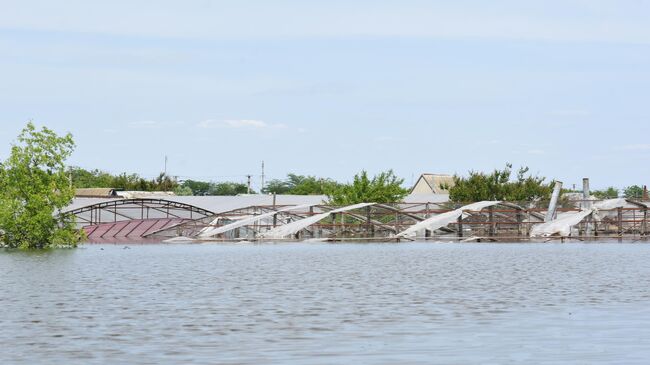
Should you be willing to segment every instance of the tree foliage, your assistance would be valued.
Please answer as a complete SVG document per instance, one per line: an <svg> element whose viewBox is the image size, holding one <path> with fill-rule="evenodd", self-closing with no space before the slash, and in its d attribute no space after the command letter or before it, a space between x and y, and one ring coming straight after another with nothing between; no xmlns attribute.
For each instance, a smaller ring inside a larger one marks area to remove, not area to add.
<svg viewBox="0 0 650 365"><path fill-rule="evenodd" d="M518 171L515 181L511 180L512 170L512 164L507 164L503 170L495 169L492 173L488 174L480 172L470 171L468 177L454 176L455 185L449 188L450 200L457 202L473 202L487 200L514 201L531 201L549 198L553 190L554 182L545 183L545 178L531 175L530 176L528 167L521 167Z"/></svg>
<svg viewBox="0 0 650 365"><path fill-rule="evenodd" d="M159 176L153 179L146 179L135 173L131 174L123 173L116 175L111 174L97 169L89 171L79 167L73 167L68 170L75 188L111 188L130 191L174 191L178 186L177 180L161 172Z"/></svg>
<svg viewBox="0 0 650 365"><path fill-rule="evenodd" d="M46 127L39 130L30 121L12 146L9 158L0 166L0 227L2 231L2 245L14 248L41 248L67 246L75 246L82 238L80 233L75 229L73 216L61 214L62 210L71 203L74 196L74 190L66 173L65 161L71 154L75 146L71 135L59 136Z"/></svg>
<svg viewBox="0 0 650 365"><path fill-rule="evenodd" d="M336 181L330 179L320 178L313 176L298 175L290 173L285 180L274 179L268 182L262 192L267 193L298 195L324 195L335 188L339 185Z"/></svg>
<svg viewBox="0 0 650 365"><path fill-rule="evenodd" d="M207 182L191 180L187 180L180 184L175 191L177 195L193 195L198 196L217 195L221 196L228 195L234 196L240 194L246 194L248 191L247 185L242 183L230 182L221 182L217 183L213 182ZM250 192L254 194L254 191Z"/></svg>
<svg viewBox="0 0 650 365"><path fill-rule="evenodd" d="M625 188L623 192L624 197L628 199L642 199L643 197L644 191L643 187L637 185L633 185Z"/></svg>
<svg viewBox="0 0 650 365"><path fill-rule="evenodd" d="M599 190L595 190L591 191L591 195L592 195L598 199L609 199L618 198L619 196L619 190L614 187L609 186L605 189Z"/></svg>
<svg viewBox="0 0 650 365"><path fill-rule="evenodd" d="M410 192L402 186L404 180L399 178L390 170L381 173L370 179L365 170L355 176L353 182L348 184L340 184L332 188L332 190L327 192L328 198L328 203L341 206L367 202L378 203L388 203L399 202Z"/></svg>

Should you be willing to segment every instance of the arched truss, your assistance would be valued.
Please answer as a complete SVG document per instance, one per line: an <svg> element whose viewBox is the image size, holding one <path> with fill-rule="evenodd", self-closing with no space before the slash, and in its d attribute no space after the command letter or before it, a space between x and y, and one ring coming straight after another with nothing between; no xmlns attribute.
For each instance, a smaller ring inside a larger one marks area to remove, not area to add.
<svg viewBox="0 0 650 365"><path fill-rule="evenodd" d="M388 238L413 224L454 208L449 204L427 204L403 203L401 204L379 204L343 213L335 214L324 220L306 227L297 234L295 238L331 238L360 237ZM543 215L514 204L504 202L480 212L467 212L468 216L460 221L438 229L439 233L463 237L459 229L471 229L472 233L490 236L495 235L497 232L522 235L530 224L543 221ZM222 226L240 219L275 211L286 206L251 206L211 216L183 222L146 233L146 237L163 239L181 236L196 238L201 231L209 226ZM323 205L316 205L301 211L279 212L274 216L214 237L215 240L258 239L260 234L279 226L317 214L325 213L337 207Z"/></svg>
<svg viewBox="0 0 650 365"><path fill-rule="evenodd" d="M79 227L91 226L125 221L146 220L160 219L189 220L193 220L213 216L214 212L191 205L162 199L115 199L67 211L65 214L71 214L75 216L77 225Z"/></svg>
<svg viewBox="0 0 650 365"><path fill-rule="evenodd" d="M417 211L414 204L400 208L399 205L393 206L381 204L342 213L334 214L327 220L313 224L301 231L300 237L311 237L364 236L387 237L398 232L403 224L410 224L425 219L410 211ZM175 237L179 235L187 237L197 237L202 230L209 226L221 226L243 218L276 211L289 206L251 206L248 207L220 213L211 217L200 218L171 225L155 231L148 231L146 236L162 239ZM244 238L255 239L260 234L278 226L309 217L315 214L326 213L338 207L324 205L316 205L299 211L291 211L277 212L276 215L218 236L223 240Z"/></svg>

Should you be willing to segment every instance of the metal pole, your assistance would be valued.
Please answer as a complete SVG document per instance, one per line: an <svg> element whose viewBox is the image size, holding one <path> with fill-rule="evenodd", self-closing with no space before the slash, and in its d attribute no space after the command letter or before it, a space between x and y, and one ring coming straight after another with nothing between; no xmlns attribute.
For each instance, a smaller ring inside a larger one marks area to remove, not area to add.
<svg viewBox="0 0 650 365"><path fill-rule="evenodd" d="M592 209L592 203L590 200L590 193L589 178L583 178L583 201L581 205L583 210ZM585 222L585 236L592 236L592 231L590 222L592 218L588 216Z"/></svg>
<svg viewBox="0 0 650 365"><path fill-rule="evenodd" d="M494 220L493 207L489 207L488 210L488 222L489 220L488 236L493 236L495 232L495 224Z"/></svg>
<svg viewBox="0 0 650 365"><path fill-rule="evenodd" d="M589 178L583 178L583 201L581 205L583 210L584 209L591 209L592 205L592 203L590 200L590 189Z"/></svg>
<svg viewBox="0 0 650 365"><path fill-rule="evenodd" d="M556 180L554 189L546 216L545 217L544 221L547 222L552 221L555 216L557 205L558 200L561 193L562 186L562 182L561 181L557 181Z"/></svg>
<svg viewBox="0 0 650 365"><path fill-rule="evenodd" d="M263 188L264 190L265 182L265 166L264 161L262 161L261 168L261 182L260 193L262 193Z"/></svg>

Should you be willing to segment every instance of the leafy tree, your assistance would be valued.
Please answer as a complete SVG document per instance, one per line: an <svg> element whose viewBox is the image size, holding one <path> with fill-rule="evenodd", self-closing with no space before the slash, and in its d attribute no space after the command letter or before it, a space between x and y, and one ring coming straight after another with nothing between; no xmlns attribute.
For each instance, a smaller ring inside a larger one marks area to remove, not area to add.
<svg viewBox="0 0 650 365"><path fill-rule="evenodd" d="M181 185L183 186L178 186L174 191L174 193L178 196L192 196L193 194L193 192L191 188L187 186Z"/></svg>
<svg viewBox="0 0 650 365"><path fill-rule="evenodd" d="M291 186L289 185L287 181L277 179L273 179L268 182L261 192L265 193L284 194L289 194L291 190Z"/></svg>
<svg viewBox="0 0 650 365"><path fill-rule="evenodd" d="M332 179L318 178L314 176L307 176L294 174L290 173L285 180L271 180L263 190L264 193L270 193L296 195L323 195L332 190L339 184Z"/></svg>
<svg viewBox="0 0 650 365"><path fill-rule="evenodd" d="M511 182L512 168L512 164L507 164L503 170L495 169L492 173L486 174L481 172L469 171L469 177L464 177L454 176L454 186L449 188L450 200L457 202L471 202L487 200L518 201L531 201L549 198L553 189L554 182L544 183L545 178L536 176L528 175L529 167L523 167L519 169L515 180Z"/></svg>
<svg viewBox="0 0 650 365"><path fill-rule="evenodd" d="M201 196L208 195L211 187L211 183L207 182L191 180L186 180L180 185L184 188L190 189L191 193L190 195Z"/></svg>
<svg viewBox="0 0 650 365"><path fill-rule="evenodd" d="M232 196L240 194L246 194L248 190L247 185L242 183L228 182L217 183L189 180L185 180L175 191L177 195L193 195L197 196L216 195L230 195ZM254 191L250 192L254 194Z"/></svg>
<svg viewBox="0 0 650 365"><path fill-rule="evenodd" d="M173 191L178 185L177 181L171 177L162 173L157 178L150 180L146 179L137 174L132 174L122 173L118 175L112 175L106 172L95 169L90 171L77 167L72 167L68 172L72 179L73 184L75 188L112 188L124 190L149 191Z"/></svg>
<svg viewBox="0 0 650 365"><path fill-rule="evenodd" d="M0 227L3 231L2 242L4 246L15 248L42 248L66 246L75 246L82 238L81 234L75 229L73 216L62 214L62 210L71 203L74 196L74 190L70 183L64 163L71 154L75 146L71 135L59 136L46 127L38 131L30 121L17 138L17 143L12 145L10 157L0 166Z"/></svg>
<svg viewBox="0 0 650 365"><path fill-rule="evenodd" d="M376 175L371 180L365 170L355 176L353 182L349 184L339 184L332 187L332 190L327 192L328 198L328 203L336 205L348 205L366 202L381 203L388 203L399 202L408 194L408 190L402 187L404 180L395 176L392 170L389 170Z"/></svg>
<svg viewBox="0 0 650 365"><path fill-rule="evenodd" d="M633 185L625 188L623 192L624 197L630 199L642 199L643 197L644 191L643 187L637 185Z"/></svg>
<svg viewBox="0 0 650 365"><path fill-rule="evenodd" d="M74 188L113 188L113 181L114 177L107 173L96 169L91 171L86 170L79 167L71 167L69 170L69 174L73 182Z"/></svg>
<svg viewBox="0 0 650 365"><path fill-rule="evenodd" d="M246 184L241 183L227 182L212 184L211 185L207 195L213 195L224 196L228 195L231 196L241 194L245 194L248 192L248 188ZM252 189L251 192L253 194L255 193Z"/></svg>
<svg viewBox="0 0 650 365"><path fill-rule="evenodd" d="M618 198L619 196L619 190L614 187L609 187L603 190L595 190L591 192L592 193L590 194L599 199L609 199Z"/></svg>

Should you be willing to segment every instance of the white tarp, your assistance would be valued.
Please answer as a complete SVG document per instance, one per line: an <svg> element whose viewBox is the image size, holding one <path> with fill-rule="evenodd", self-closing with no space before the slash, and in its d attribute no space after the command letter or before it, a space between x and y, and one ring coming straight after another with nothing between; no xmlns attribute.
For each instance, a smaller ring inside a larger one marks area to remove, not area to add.
<svg viewBox="0 0 650 365"><path fill-rule="evenodd" d="M376 204L374 203L362 203L332 210L328 212L319 214L286 224L273 229L260 235L261 238L280 239L290 236L311 225L316 223L332 214L366 207Z"/></svg>
<svg viewBox="0 0 650 365"><path fill-rule="evenodd" d="M420 222L397 234L396 237L415 236L419 230L429 230L433 231L446 226L449 224L454 222L463 215L464 211L479 211L487 207L495 205L500 203L500 201L480 201L482 202L473 203L462 207L455 210L437 215Z"/></svg>
<svg viewBox="0 0 650 365"><path fill-rule="evenodd" d="M286 207L282 209L275 211L253 216L248 217L220 227L206 227L198 236L201 238L206 238L230 231L234 229L253 224L263 219L271 217L279 213L284 212L295 210L299 210L309 208L315 204L307 204L305 205ZM212 224L216 224L216 220L211 223Z"/></svg>
<svg viewBox="0 0 650 365"><path fill-rule="evenodd" d="M593 213L592 209L582 211L574 212L568 212L560 215L554 220L544 223L536 225L531 229L530 236L535 237L547 237L556 234L563 236L568 236L571 232L571 228L582 221L586 217Z"/></svg>
<svg viewBox="0 0 650 365"><path fill-rule="evenodd" d="M615 199L610 199L594 203L592 208L576 212L568 212L557 215L559 216L554 220L548 222L536 225L531 229L530 236L535 237L548 237L556 234L565 237L570 235L572 227L576 225L592 213L596 216L595 219L600 219L609 212L598 212L601 210L610 210L626 206L628 202L623 198L617 198Z"/></svg>

